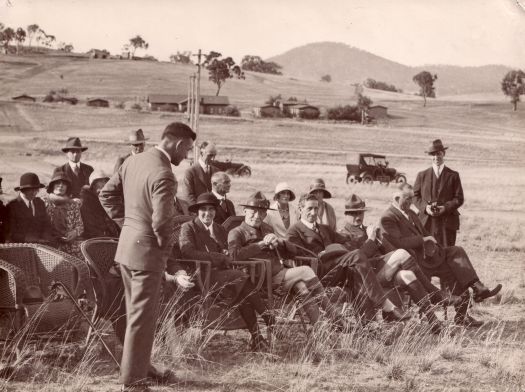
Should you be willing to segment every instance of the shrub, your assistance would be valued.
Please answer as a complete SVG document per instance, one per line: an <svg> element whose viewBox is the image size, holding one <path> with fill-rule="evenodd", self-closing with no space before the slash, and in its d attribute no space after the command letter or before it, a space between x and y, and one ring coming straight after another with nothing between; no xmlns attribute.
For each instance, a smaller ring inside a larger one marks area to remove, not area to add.
<svg viewBox="0 0 525 392"><path fill-rule="evenodd" d="M134 103L131 107L132 111L133 110L141 111L142 110L142 106L138 103Z"/></svg>
<svg viewBox="0 0 525 392"><path fill-rule="evenodd" d="M299 117L303 119L308 119L310 120L314 119L318 119L320 115L320 112L318 111L302 111L299 113Z"/></svg>
<svg viewBox="0 0 525 392"><path fill-rule="evenodd" d="M240 117L240 112L238 108L234 105L228 105L225 109L224 114L227 116L236 117Z"/></svg>
<svg viewBox="0 0 525 392"><path fill-rule="evenodd" d="M331 120L335 120L342 121L340 120L355 121L361 121L361 114L359 109L357 106L349 105L344 106L339 106L328 108L327 113L327 118Z"/></svg>

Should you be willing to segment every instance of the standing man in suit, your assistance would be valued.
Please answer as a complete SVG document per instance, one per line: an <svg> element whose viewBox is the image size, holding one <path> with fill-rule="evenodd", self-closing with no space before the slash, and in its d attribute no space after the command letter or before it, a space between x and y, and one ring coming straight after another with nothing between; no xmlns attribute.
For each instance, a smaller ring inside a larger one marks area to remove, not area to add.
<svg viewBox="0 0 525 392"><path fill-rule="evenodd" d="M195 203L197 198L200 194L212 191L211 176L219 170L212 165L217 153L215 144L205 141L200 144L199 160L186 170L183 178L181 190L181 198L186 200L190 205Z"/></svg>
<svg viewBox="0 0 525 392"><path fill-rule="evenodd" d="M129 135L127 142L131 145L131 152L123 156L118 157L114 167L113 173L116 173L124 161L129 157L143 152L145 148L145 144L147 139L149 138L145 138L142 129L132 130Z"/></svg>
<svg viewBox="0 0 525 392"><path fill-rule="evenodd" d="M229 193L231 186L231 180L229 176L224 172L217 172L212 175L211 179L212 187L212 192L215 196L219 202L219 206L216 210L214 222L218 224L222 224L228 217L236 215L235 208L233 202L226 197L227 193Z"/></svg>
<svg viewBox="0 0 525 392"><path fill-rule="evenodd" d="M89 185L89 178L94 169L92 166L80 162L82 153L88 149L87 147L83 147L79 138L77 137L70 137L67 141L65 147L61 149L68 156L68 162L63 165L56 168L53 173L53 177L59 172L64 173L69 179L71 183L71 194L72 198L79 198L81 189L85 185Z"/></svg>
<svg viewBox="0 0 525 392"><path fill-rule="evenodd" d="M481 282L464 249L458 246L442 247L437 245L436 239L428 233L416 214L410 208L415 195L411 185L404 183L396 188L391 206L382 214L380 221L383 237L395 247L405 249L412 254L425 274L429 277L436 276L440 278L442 287L448 287L454 295L460 296L464 299L455 306L456 310L454 321L458 325L469 327L480 327L483 323L472 318L468 313L468 308L470 300L469 287L473 290L475 302L480 302L497 294L503 286L499 283L492 291Z"/></svg>
<svg viewBox="0 0 525 392"><path fill-rule="evenodd" d="M456 242L456 235L460 225L458 208L464 203L464 196L459 173L448 168L444 163L445 151L449 148L442 145L441 139L437 139L432 142L430 147L426 153L432 157L432 167L418 173L414 185L415 203L419 211L419 216L426 230L443 246L454 246Z"/></svg>
<svg viewBox="0 0 525 392"><path fill-rule="evenodd" d="M176 181L170 164L178 165L192 149L196 134L185 124L176 122L168 125L163 132L160 143L146 152L130 157L112 177L100 192L99 198L108 215L122 225L115 261L120 264L120 270L124 284L127 322L121 365L120 383L123 391L149 391L145 381L147 376L165 378L166 374L148 374L158 312L160 289L167 261L173 245L173 233L174 201Z"/></svg>

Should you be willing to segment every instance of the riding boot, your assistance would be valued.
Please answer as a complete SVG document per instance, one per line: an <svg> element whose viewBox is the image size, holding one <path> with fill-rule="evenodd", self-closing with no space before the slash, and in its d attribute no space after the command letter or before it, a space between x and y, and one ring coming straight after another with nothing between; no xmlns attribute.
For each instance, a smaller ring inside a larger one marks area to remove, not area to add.
<svg viewBox="0 0 525 392"><path fill-rule="evenodd" d="M301 304L302 308L305 312L312 325L316 324L320 317L320 313L319 308L315 300L313 293L307 290L305 291L299 291L295 294L297 298Z"/></svg>
<svg viewBox="0 0 525 392"><path fill-rule="evenodd" d="M316 303L316 307L318 312L319 307L323 309L331 321L333 326L338 330L345 330L345 325L343 317L337 310L328 297L320 280L316 277L315 277L305 282L309 290L311 295Z"/></svg>
<svg viewBox="0 0 525 392"><path fill-rule="evenodd" d="M456 313L454 319L454 323L459 326L477 328L482 326L483 322L477 320L468 314L468 310L470 302L470 295L468 290L461 295L462 300L460 304L455 307Z"/></svg>
<svg viewBox="0 0 525 392"><path fill-rule="evenodd" d="M421 283L417 280L410 283L406 286L411 298L417 303L420 308L420 312L424 314L426 317L432 332L432 333L437 334L441 333L442 328L441 323L436 316L432 308L431 303L429 299L429 295Z"/></svg>

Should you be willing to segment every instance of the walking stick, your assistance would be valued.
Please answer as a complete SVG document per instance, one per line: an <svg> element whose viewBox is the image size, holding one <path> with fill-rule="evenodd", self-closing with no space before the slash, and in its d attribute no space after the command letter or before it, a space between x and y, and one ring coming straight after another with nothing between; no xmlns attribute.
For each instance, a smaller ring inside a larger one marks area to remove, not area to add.
<svg viewBox="0 0 525 392"><path fill-rule="evenodd" d="M102 335L95 326L91 319L89 317L84 311L76 299L72 294L68 288L62 282L58 281L53 281L50 288L56 295L61 294L66 296L72 301L76 308L89 324L95 334L99 339L105 349L120 370L120 364L111 351L103 339Z"/></svg>

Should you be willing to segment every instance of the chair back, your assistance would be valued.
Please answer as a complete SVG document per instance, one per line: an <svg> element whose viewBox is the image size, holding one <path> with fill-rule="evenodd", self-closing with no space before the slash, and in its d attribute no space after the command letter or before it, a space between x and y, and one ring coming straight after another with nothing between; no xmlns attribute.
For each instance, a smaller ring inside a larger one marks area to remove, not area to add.
<svg viewBox="0 0 525 392"><path fill-rule="evenodd" d="M244 220L244 216L229 216L222 224L222 225L226 231L227 232L231 231L234 228L240 225Z"/></svg>

